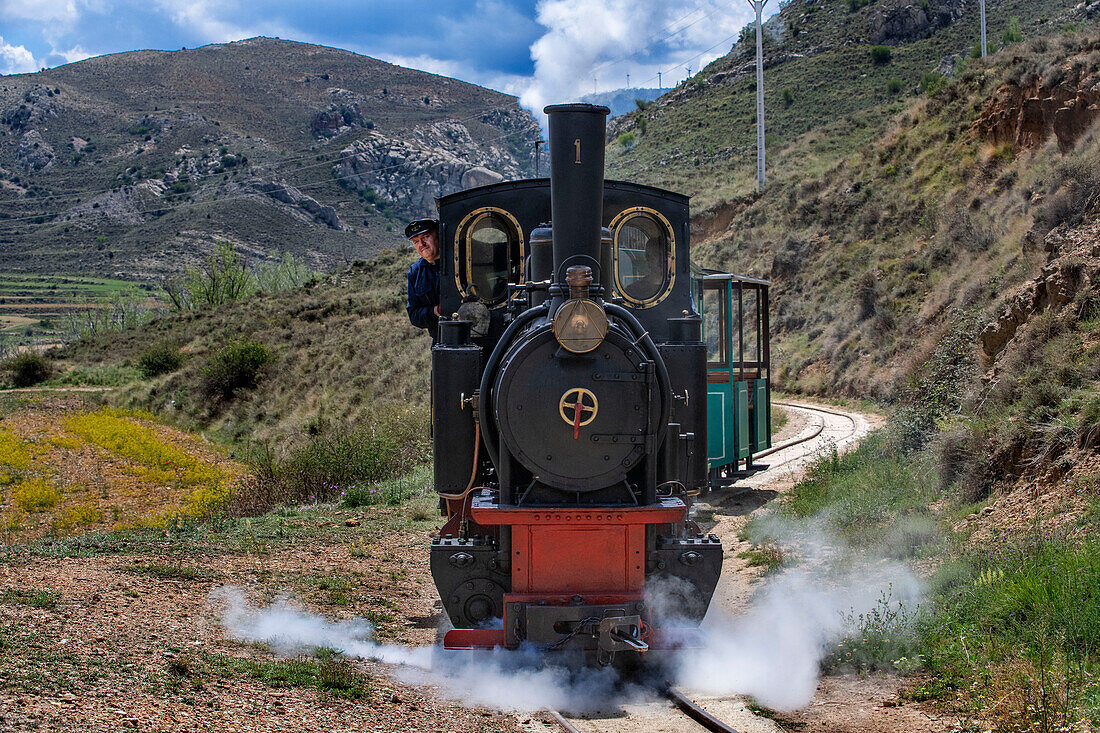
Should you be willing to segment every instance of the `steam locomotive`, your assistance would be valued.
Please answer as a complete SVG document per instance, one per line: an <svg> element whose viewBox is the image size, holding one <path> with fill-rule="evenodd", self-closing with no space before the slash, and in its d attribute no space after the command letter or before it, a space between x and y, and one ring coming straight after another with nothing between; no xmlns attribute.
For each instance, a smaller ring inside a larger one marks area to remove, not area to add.
<svg viewBox="0 0 1100 733"><path fill-rule="evenodd" d="M505 182L459 192L439 199L443 319L432 355L434 478L446 522L430 546L431 572L452 626L443 643L449 649L516 647L524 643L580 652L604 665L692 642L691 633L705 614L720 575L723 549L718 537L702 533L690 516L691 500L719 476L707 457L725 442L708 441L708 403L722 390L708 389L708 363L734 359L732 341L703 341L700 308L720 291L725 294L711 316L728 321L733 283L728 276L693 274L688 255L688 197L649 186L603 180L606 107L576 104L548 106L551 178ZM766 420L768 394L764 393L746 406ZM747 383L743 347L739 375L729 368L727 385ZM755 380L766 376L758 332ZM759 428L744 430L747 448L760 444Z"/></svg>

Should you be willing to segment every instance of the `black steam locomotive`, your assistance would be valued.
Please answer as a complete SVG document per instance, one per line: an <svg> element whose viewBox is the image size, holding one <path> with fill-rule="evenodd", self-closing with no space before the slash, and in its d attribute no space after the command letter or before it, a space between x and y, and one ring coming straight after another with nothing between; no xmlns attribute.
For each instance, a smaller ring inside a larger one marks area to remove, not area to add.
<svg viewBox="0 0 1100 733"><path fill-rule="evenodd" d="M684 644L705 613L721 572L722 547L716 536L703 534L688 515L693 495L707 488L707 359L688 255L688 197L640 184L603 181L606 107L581 104L549 106L551 178L499 183L440 198L441 300L444 315L431 356L435 481L448 520L431 545L431 570L453 628L445 637L446 648L516 647L526 641L554 649L580 650L606 664L616 656Z"/></svg>

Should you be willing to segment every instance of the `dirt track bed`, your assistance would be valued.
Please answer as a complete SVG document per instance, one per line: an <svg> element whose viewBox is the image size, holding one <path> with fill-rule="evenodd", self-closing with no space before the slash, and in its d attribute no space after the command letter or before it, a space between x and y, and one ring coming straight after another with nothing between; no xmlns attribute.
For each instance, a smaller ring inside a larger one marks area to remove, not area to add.
<svg viewBox="0 0 1100 733"><path fill-rule="evenodd" d="M257 662L256 670L278 670L279 659L261 648L226 639L211 591L222 586L241 586L256 605L290 593L309 610L334 620L365 616L377 623L379 638L409 644L433 643L438 621L434 593L426 568L426 527L399 527L394 508L359 514L315 507L276 525L243 523L211 536L177 536L149 530L95 546L61 543L36 547L38 553L84 552L89 556L45 557L23 552L6 556L0 571L0 730L217 730L221 731L344 730L513 730L513 720L495 713L434 700L424 691L389 681L383 667L367 663L354 665L351 673L362 689L356 700L322 689L253 679L242 663ZM346 527L347 519L361 522L360 527ZM351 556L366 546L367 557Z"/></svg>

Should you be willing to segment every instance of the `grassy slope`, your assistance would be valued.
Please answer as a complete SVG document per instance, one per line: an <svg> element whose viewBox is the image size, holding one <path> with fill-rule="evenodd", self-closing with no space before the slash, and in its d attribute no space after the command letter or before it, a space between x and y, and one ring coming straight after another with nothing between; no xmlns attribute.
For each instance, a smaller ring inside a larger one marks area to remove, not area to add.
<svg viewBox="0 0 1100 733"><path fill-rule="evenodd" d="M399 253L383 252L378 258L299 290L252 297L214 309L178 313L162 318L139 330L130 330L79 343L62 352L62 358L85 369L107 370L133 364L152 342L165 341L180 347L187 358L181 371L150 381L134 381L124 385L115 399L128 405L151 409L185 426L214 430L231 443L273 439L280 444L299 437L309 424L315 432L326 424L370 426L398 407L427 409L429 343L423 332L410 326L404 312L404 272L414 256L406 249ZM230 341L254 340L266 345L276 358L256 389L231 401L218 401L203 395L201 371L213 353Z"/></svg>
<svg viewBox="0 0 1100 733"><path fill-rule="evenodd" d="M977 35L976 9L948 2L934 2L930 8L962 13L959 19L923 39L892 44L892 61L879 66L871 63L869 33L874 13L891 7L891 3L873 2L853 13L847 0L791 1L769 23L781 32L779 42L766 33L764 89L769 149L775 167L792 164L781 148L814 129L830 139L797 163L824 166L868 143L905 97L915 93L924 74L935 69L944 56L969 53ZM629 150L611 148L608 162L609 176L677 189L692 195L697 213L755 190L755 47L741 43L643 111L632 113L615 128L635 131L635 145ZM1011 17L1020 17L1026 37L1058 32L1063 23L1076 18L1071 0L1005 0L989 15L988 40L997 44ZM902 90L892 94L889 81L899 80ZM784 100L783 90L790 91L790 102ZM841 127L828 127L839 120Z"/></svg>

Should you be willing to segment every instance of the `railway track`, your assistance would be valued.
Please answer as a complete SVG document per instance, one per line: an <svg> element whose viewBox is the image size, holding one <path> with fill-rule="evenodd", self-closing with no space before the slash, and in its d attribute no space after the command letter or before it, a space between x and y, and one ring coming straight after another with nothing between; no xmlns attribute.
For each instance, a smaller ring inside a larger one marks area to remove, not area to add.
<svg viewBox="0 0 1100 733"><path fill-rule="evenodd" d="M779 454L780 460L769 464L761 475L808 457L831 445L841 447L860 434L860 423L852 415L816 406L787 402L773 401L772 404L816 415L819 423L810 430L789 440L757 453L752 456L754 462L763 457ZM827 434L820 444L808 450L798 451L789 451L797 446L803 445L820 437L823 433Z"/></svg>
<svg viewBox="0 0 1100 733"><path fill-rule="evenodd" d="M686 727L676 725L676 721L663 720L659 730L669 730L671 725L677 730L696 730L700 727L713 733L740 733L740 731L707 711L692 700L676 687L668 687L662 694L682 716L681 721ZM591 723L595 721L579 718L570 719L556 710L549 710L550 715L565 733L590 733L589 726L579 727L574 723Z"/></svg>

